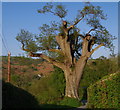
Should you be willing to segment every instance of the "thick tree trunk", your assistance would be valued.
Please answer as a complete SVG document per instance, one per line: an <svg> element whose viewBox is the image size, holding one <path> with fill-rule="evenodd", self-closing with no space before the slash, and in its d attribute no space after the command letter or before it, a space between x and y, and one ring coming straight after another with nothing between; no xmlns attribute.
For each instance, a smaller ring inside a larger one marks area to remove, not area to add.
<svg viewBox="0 0 120 110"><path fill-rule="evenodd" d="M65 96L74 98L78 98L78 89L76 80L76 76L75 75L70 73L70 74L67 75L66 80L66 85Z"/></svg>
<svg viewBox="0 0 120 110"><path fill-rule="evenodd" d="M64 70L66 81L66 85L65 96L79 99L79 94L78 93L80 82L83 72L85 66L87 61L87 58L81 58L81 59L77 65L76 66L74 70L72 72L71 68L67 68L66 66L65 72Z"/></svg>

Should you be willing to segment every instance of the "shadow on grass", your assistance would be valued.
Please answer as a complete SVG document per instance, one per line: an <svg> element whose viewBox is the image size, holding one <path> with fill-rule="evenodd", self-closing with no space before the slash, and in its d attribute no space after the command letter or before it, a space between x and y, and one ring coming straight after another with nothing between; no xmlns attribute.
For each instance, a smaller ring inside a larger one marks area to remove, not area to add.
<svg viewBox="0 0 120 110"><path fill-rule="evenodd" d="M16 87L13 85L9 83L7 83L3 81L2 84L2 109L15 108L39 108L39 105L37 101L32 94L31 94L24 90L20 88Z"/></svg>
<svg viewBox="0 0 120 110"><path fill-rule="evenodd" d="M40 105L40 108L44 110L70 110L74 108L74 107L67 106L63 105L59 105L49 104L42 104L44 105Z"/></svg>
<svg viewBox="0 0 120 110"><path fill-rule="evenodd" d="M9 83L7 83L3 81L2 82L2 110L6 109L19 110L24 110L22 109L31 110L29 109L35 110L39 109L46 110L67 110L73 108L73 107L58 105L51 104L47 104L39 105L39 104L33 95L24 90L13 85Z"/></svg>

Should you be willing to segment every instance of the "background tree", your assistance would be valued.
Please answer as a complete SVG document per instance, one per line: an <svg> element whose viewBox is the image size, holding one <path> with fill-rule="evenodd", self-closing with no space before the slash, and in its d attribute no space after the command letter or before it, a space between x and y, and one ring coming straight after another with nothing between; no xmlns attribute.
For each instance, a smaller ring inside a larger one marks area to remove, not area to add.
<svg viewBox="0 0 120 110"><path fill-rule="evenodd" d="M93 4L87 3L86 4L82 10L78 10L78 13L75 20L70 22L66 20L66 18L68 10L62 5L55 5L51 3L47 3L42 9L38 10L38 13L50 13L54 15L59 17L60 19L61 24L57 22L53 21L50 25L44 24L40 28L40 32L39 36L34 35L27 31L23 30L21 30L21 31L16 38L18 41L22 43L22 49L25 51L29 52L31 57L40 57L46 60L56 66L62 69L64 72L65 77L66 81L66 85L65 96L69 97L78 98L79 98L78 91L79 86L82 74L85 66L89 58L96 50L102 46L104 46L108 48L112 51L114 46L112 42L115 38L115 37L111 35L107 29L99 22L102 20L106 20L106 15L103 14L103 9L102 11L100 6L95 6L91 5ZM84 21L90 28L90 30L86 33L82 33L78 27L78 23L82 21ZM41 51L40 52L42 53L35 53L37 52Z"/></svg>

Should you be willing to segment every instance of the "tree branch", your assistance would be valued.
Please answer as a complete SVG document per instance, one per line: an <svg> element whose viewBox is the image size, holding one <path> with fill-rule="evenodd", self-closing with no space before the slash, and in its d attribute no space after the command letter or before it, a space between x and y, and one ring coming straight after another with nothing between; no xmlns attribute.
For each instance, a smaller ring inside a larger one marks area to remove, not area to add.
<svg viewBox="0 0 120 110"><path fill-rule="evenodd" d="M74 26L78 24L84 17L84 15L81 11L82 16L79 20L75 21L74 24L67 28L68 30L69 28L69 30L74 28Z"/></svg>
<svg viewBox="0 0 120 110"><path fill-rule="evenodd" d="M28 49L25 49L24 47L24 43L22 43L22 50L23 50L27 52L32 52Z"/></svg>
<svg viewBox="0 0 120 110"><path fill-rule="evenodd" d="M103 42L102 44L99 45L90 52L87 53L87 57L90 57L96 50L102 46L104 46Z"/></svg>
<svg viewBox="0 0 120 110"><path fill-rule="evenodd" d="M76 66L81 64L81 62L87 60L94 52L95 51L102 46L104 46L104 44L101 44L99 45L90 52L88 52L80 57L77 62L76 65Z"/></svg>
<svg viewBox="0 0 120 110"><path fill-rule="evenodd" d="M68 30L69 31L74 28L74 25L72 25L66 29Z"/></svg>
<svg viewBox="0 0 120 110"><path fill-rule="evenodd" d="M69 30L74 28L74 26L78 24L84 17L84 16L81 18L72 25L71 26L67 28Z"/></svg>
<svg viewBox="0 0 120 110"><path fill-rule="evenodd" d="M46 60L52 64L62 69L64 68L64 64L59 62L55 61L55 59L49 57L43 54L30 52L29 56L30 55L32 57L40 57Z"/></svg>
<svg viewBox="0 0 120 110"><path fill-rule="evenodd" d="M25 49L24 47L24 43L22 43L22 50L29 52L30 52L29 56L34 57L40 57L46 60L56 66L62 69L64 68L64 64L56 61L53 59L43 54L38 53L34 53L29 50L30 49ZM60 50L54 49L50 49L50 51L61 52Z"/></svg>
<svg viewBox="0 0 120 110"><path fill-rule="evenodd" d="M87 34L90 34L93 30L94 32L96 28L92 28L94 29L89 30Z"/></svg>
<svg viewBox="0 0 120 110"><path fill-rule="evenodd" d="M77 56L81 56L81 54L77 51L79 50L75 50L75 52L79 55Z"/></svg>
<svg viewBox="0 0 120 110"><path fill-rule="evenodd" d="M98 38L94 36L91 36L89 41L88 48L89 53L90 52L94 44L95 44L95 40Z"/></svg>
<svg viewBox="0 0 120 110"><path fill-rule="evenodd" d="M49 12L55 15L58 15L56 13L50 10Z"/></svg>
<svg viewBox="0 0 120 110"><path fill-rule="evenodd" d="M78 37L79 35L82 39L83 41L85 38L85 36L81 35L83 34L78 34Z"/></svg>
<svg viewBox="0 0 120 110"><path fill-rule="evenodd" d="M77 25L84 17L84 15L81 11L82 17L73 24L73 26Z"/></svg>
<svg viewBox="0 0 120 110"><path fill-rule="evenodd" d="M70 44L71 43L67 42L67 38L66 36L64 40L62 36L56 36L56 40L60 47L62 52L65 56L67 56L68 59L70 64L72 64L72 60L71 51Z"/></svg>
<svg viewBox="0 0 120 110"><path fill-rule="evenodd" d="M82 18L81 18L73 24L73 26L77 25L84 17L83 15Z"/></svg>
<svg viewBox="0 0 120 110"><path fill-rule="evenodd" d="M49 49L48 51L52 52L56 52L62 54L64 53L60 50L58 49Z"/></svg>
<svg viewBox="0 0 120 110"><path fill-rule="evenodd" d="M102 46L104 46L103 42L102 44L99 45L90 52L92 53Z"/></svg>

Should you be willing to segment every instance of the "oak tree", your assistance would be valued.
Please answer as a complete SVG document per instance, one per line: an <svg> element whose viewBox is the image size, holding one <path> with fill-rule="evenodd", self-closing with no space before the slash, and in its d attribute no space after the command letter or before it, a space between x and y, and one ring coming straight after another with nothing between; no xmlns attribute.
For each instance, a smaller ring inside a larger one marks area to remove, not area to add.
<svg viewBox="0 0 120 110"><path fill-rule="evenodd" d="M111 35L107 29L101 24L101 20L106 20L106 16L100 6L94 6L90 3L86 3L82 10L78 10L78 14L76 16L75 20L69 22L66 18L68 11L63 5L56 4L52 3L48 3L40 9L39 8L38 13L50 13L60 18L60 22L53 21L50 25L44 24L40 27L40 32L39 36L32 34L28 31L22 30L21 31L16 38L18 41L22 43L22 48L23 50L29 52L30 57L40 57L46 60L52 64L62 69L64 72L66 83L65 96L69 97L78 98L79 98L78 90L83 71L87 62L90 57L96 50L102 46L106 47L111 49L109 50L113 50L113 42L112 42L115 38L115 37ZM79 27L80 21L81 22L87 23L84 27L88 25L91 29L87 32L82 33Z"/></svg>

